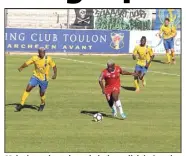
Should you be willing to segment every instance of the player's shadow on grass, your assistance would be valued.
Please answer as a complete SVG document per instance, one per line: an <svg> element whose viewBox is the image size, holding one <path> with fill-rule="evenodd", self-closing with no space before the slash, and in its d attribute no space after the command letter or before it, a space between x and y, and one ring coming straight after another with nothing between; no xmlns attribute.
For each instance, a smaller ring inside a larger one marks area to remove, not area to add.
<svg viewBox="0 0 186 156"><path fill-rule="evenodd" d="M122 86L120 87L122 88L129 91L135 91L137 89L134 87Z"/></svg>
<svg viewBox="0 0 186 156"><path fill-rule="evenodd" d="M38 110L40 108L38 106L29 104L25 104L23 108L23 109L27 108L26 109ZM17 103L13 103L11 104L6 104L6 106L12 106L16 107L17 105Z"/></svg>
<svg viewBox="0 0 186 156"><path fill-rule="evenodd" d="M152 60L152 62L161 63L161 64L165 64L166 63L160 60Z"/></svg>
<svg viewBox="0 0 186 156"><path fill-rule="evenodd" d="M111 115L106 114L101 111L91 111L83 110L82 109L81 114L85 114L91 116L92 116L97 113L100 113L104 116L102 117L105 117L113 119L117 119L122 120L122 119L114 117Z"/></svg>

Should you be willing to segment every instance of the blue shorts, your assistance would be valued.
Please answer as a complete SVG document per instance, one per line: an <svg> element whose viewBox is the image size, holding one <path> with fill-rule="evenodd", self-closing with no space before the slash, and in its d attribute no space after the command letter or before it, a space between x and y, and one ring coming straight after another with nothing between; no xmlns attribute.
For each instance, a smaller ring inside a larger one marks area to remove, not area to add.
<svg viewBox="0 0 186 156"><path fill-rule="evenodd" d="M174 48L174 39L172 38L168 39L164 39L164 43L163 41L164 45L165 50L169 50Z"/></svg>
<svg viewBox="0 0 186 156"><path fill-rule="evenodd" d="M32 76L29 82L29 86L30 85L34 87L38 85L39 85L41 91L43 94L46 90L48 86L48 81L43 81L38 79L37 77L33 76Z"/></svg>
<svg viewBox="0 0 186 156"><path fill-rule="evenodd" d="M135 71L138 72L140 72L142 74L146 74L147 70L148 69L144 66L136 65L135 67Z"/></svg>

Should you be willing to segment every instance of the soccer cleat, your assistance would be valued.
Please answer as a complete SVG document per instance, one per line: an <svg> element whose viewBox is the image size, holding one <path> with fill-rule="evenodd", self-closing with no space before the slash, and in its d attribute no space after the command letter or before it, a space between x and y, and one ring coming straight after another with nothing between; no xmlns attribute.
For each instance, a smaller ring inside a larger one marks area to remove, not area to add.
<svg viewBox="0 0 186 156"><path fill-rule="evenodd" d="M176 64L176 61L174 60L172 60L172 64Z"/></svg>
<svg viewBox="0 0 186 156"><path fill-rule="evenodd" d="M165 62L165 64L170 64L170 62Z"/></svg>
<svg viewBox="0 0 186 156"><path fill-rule="evenodd" d="M16 108L16 112L22 111L20 110L24 107L20 104L19 104L14 108Z"/></svg>
<svg viewBox="0 0 186 156"><path fill-rule="evenodd" d="M117 117L117 113L112 113L113 118L114 117Z"/></svg>
<svg viewBox="0 0 186 156"><path fill-rule="evenodd" d="M126 119L127 118L125 114L126 113L122 113L121 115L122 119Z"/></svg>
<svg viewBox="0 0 186 156"><path fill-rule="evenodd" d="M39 111L43 111L43 110L45 106L45 104L44 104L40 105L40 106L38 110Z"/></svg>
<svg viewBox="0 0 186 156"><path fill-rule="evenodd" d="M114 109L112 109L112 115L113 117L117 117L117 111L116 113Z"/></svg>

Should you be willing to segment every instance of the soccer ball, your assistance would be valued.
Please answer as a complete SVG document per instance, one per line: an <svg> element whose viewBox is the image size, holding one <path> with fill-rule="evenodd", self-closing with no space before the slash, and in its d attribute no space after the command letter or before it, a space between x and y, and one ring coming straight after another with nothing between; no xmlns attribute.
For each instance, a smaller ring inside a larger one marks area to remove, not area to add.
<svg viewBox="0 0 186 156"><path fill-rule="evenodd" d="M97 122L104 120L103 119L103 117L101 113L96 113L95 115L94 113L93 120Z"/></svg>

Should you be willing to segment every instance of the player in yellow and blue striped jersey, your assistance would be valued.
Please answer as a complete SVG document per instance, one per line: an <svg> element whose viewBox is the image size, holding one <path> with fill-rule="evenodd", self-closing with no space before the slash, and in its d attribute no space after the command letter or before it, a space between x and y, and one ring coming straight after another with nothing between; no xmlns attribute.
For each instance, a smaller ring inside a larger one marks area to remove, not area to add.
<svg viewBox="0 0 186 156"><path fill-rule="evenodd" d="M169 18L165 18L164 24L161 26L160 31L158 34L160 38L163 38L164 47L166 51L167 60L167 64L170 64L172 60L173 65L174 64L176 63L175 58L174 43L174 39L177 33L176 27L171 25L170 22ZM171 52L171 53L169 52L170 50Z"/></svg>
<svg viewBox="0 0 186 156"><path fill-rule="evenodd" d="M17 111L21 111L21 110L24 106L26 100L32 89L38 85L40 89L40 91L41 103L39 108L38 111L43 111L45 104L45 93L48 86L49 75L50 67L54 68L53 69L54 74L52 77L52 79L56 79L57 75L57 68L55 63L50 56L45 55L46 50L42 47L38 49L38 54L39 55L33 56L27 61L19 68L18 69L20 72L26 67L32 64L34 64L35 69L34 67L33 75L30 80L22 96L20 104L17 105L16 110Z"/></svg>
<svg viewBox="0 0 186 156"><path fill-rule="evenodd" d="M152 59L153 61L154 55L152 48L150 46L146 45L146 37L144 36L143 35L140 41L140 44L135 47L133 53L133 59L138 61L137 62L135 68L135 73L138 73L136 74L140 76L135 76L134 79L134 83L136 90L136 92L139 92L140 90L139 84L139 80L141 80L144 87L146 84L146 82L144 77L147 72L149 66L150 66Z"/></svg>

